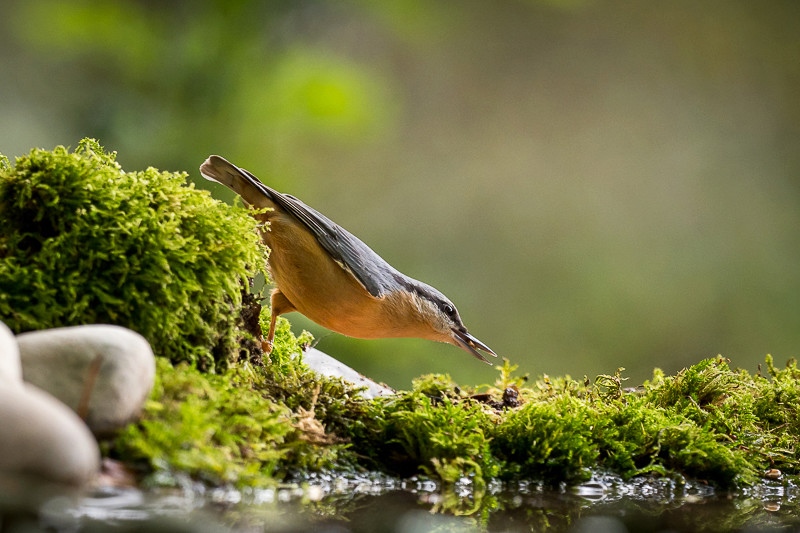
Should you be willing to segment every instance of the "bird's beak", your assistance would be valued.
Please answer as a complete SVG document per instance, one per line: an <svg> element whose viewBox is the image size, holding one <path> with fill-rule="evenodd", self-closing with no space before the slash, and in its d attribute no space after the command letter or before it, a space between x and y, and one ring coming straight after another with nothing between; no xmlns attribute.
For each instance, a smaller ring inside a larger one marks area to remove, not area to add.
<svg viewBox="0 0 800 533"><path fill-rule="evenodd" d="M483 356L478 350L482 350L497 358L497 354L482 342L465 330L453 328L452 331L455 344L484 362L491 365L492 363Z"/></svg>

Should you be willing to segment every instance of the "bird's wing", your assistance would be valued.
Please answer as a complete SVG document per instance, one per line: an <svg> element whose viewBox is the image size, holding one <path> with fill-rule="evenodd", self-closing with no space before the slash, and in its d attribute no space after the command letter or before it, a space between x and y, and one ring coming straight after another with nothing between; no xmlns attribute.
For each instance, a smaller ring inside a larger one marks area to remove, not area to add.
<svg viewBox="0 0 800 533"><path fill-rule="evenodd" d="M250 184L271 200L278 207L297 219L310 230L319 243L341 267L355 277L373 297L379 298L389 292L389 288L397 285L391 281L403 276L363 242L340 226L293 196L281 193L263 184L258 178L248 171L231 164L219 156L211 156L207 162L216 167L226 164L233 168ZM206 178L221 182L209 167L203 172L206 163L200 170Z"/></svg>
<svg viewBox="0 0 800 533"><path fill-rule="evenodd" d="M262 184L269 193L276 205L302 222L312 233L320 244L343 269L355 277L367 290L371 295L377 298L383 296L387 291L387 282L396 270L359 239L322 214L291 195L280 193ZM245 170L251 178L258 179Z"/></svg>

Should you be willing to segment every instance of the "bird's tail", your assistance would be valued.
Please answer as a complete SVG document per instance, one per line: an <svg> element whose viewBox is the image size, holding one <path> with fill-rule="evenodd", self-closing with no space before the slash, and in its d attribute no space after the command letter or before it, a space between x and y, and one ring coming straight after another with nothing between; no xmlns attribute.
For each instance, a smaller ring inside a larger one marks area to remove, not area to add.
<svg viewBox="0 0 800 533"><path fill-rule="evenodd" d="M274 206L271 196L271 191L249 172L234 165L220 156L210 155L200 167L201 175L208 180L217 182L226 186L241 196L246 203L258 208Z"/></svg>

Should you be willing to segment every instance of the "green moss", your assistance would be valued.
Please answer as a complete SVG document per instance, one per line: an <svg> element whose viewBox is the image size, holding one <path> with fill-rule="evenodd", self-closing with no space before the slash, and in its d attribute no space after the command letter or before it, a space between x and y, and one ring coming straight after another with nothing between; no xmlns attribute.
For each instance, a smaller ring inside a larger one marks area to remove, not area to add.
<svg viewBox="0 0 800 533"><path fill-rule="evenodd" d="M542 378L519 390L522 403L517 407L498 408L501 386L523 382L501 367L498 382L483 393L458 388L446 375L420 377L412 391L402 391L392 398L359 400L355 390L338 380L323 379L306 369L298 355L307 338L295 339L283 320L276 345L293 351L293 356L278 355L282 363L263 367L240 362L221 376L209 376L185 367L175 369L163 363L159 368L161 382L142 422L124 433L115 446L119 457L146 461L150 467L187 472L201 479L259 485L288 474L323 469L358 469L378 470L399 476L424 475L450 486L468 479L479 496L491 479L529 479L553 483L582 481L598 470L614 472L626 479L640 475L695 478L724 488L753 483L769 468L780 468L785 474L800 475L800 463L795 455L800 434L795 413L800 373L793 361L783 370L774 369L769 358L770 378L730 369L723 359L706 360L669 378L657 371L652 381L633 391L609 388L609 381L622 377L604 376L594 386L565 379Z"/></svg>
<svg viewBox="0 0 800 533"><path fill-rule="evenodd" d="M358 422L341 428L352 439L355 451L369 460L371 464L388 471L405 475L424 473L451 485L464 476L472 477L481 487L488 480L498 475L500 464L490 451L490 440L487 434L487 423L491 415L485 412L483 406L477 403L457 401L448 396L431 398L418 388L392 398L370 402L367 416ZM425 380L416 385L428 384Z"/></svg>
<svg viewBox="0 0 800 533"><path fill-rule="evenodd" d="M488 391L490 397L454 386L446 377L432 376L417 381L418 390L373 403L371 434L350 425L354 448L382 468L397 472L423 472L447 482L458 476L537 479L552 483L578 481L589 476L590 470L607 469L628 478L638 475L686 476L724 487L753 483L769 468L779 468L789 474L800 474L800 464L795 455L800 434L796 415L800 372L793 361L780 371L767 359L771 379L730 369L724 359L709 359L668 378L657 370L652 381L635 390L624 390L619 372L614 376L599 376L594 384L545 377L518 391L523 402L519 407L499 409L501 393L510 385L517 387L524 381L512 378L506 363L495 386Z"/></svg>
<svg viewBox="0 0 800 533"><path fill-rule="evenodd" d="M360 411L354 399L358 391L337 379L324 379L311 372L302 362L301 350L312 338L305 332L298 338L293 335L286 320L280 317L272 355L276 363L263 365L241 360L217 375L201 372L185 363L174 367L165 359L159 358L156 384L139 423L130 426L107 445L107 454L136 466L151 479L171 480L174 474L183 473L211 484L231 483L237 486L266 486L292 472L350 468L356 463L344 441L329 431L328 426L342 425L345 411L351 417Z"/></svg>
<svg viewBox="0 0 800 533"><path fill-rule="evenodd" d="M503 421L493 429L492 451L504 460L505 466L504 477L519 476L537 479L574 481L588 477L588 469L596 464L600 452L593 438L597 414L590 404L569 395L559 395L551 399L535 400L508 414Z"/></svg>
<svg viewBox="0 0 800 533"><path fill-rule="evenodd" d="M145 469L184 472L213 484L232 483L247 485L273 474L276 466L286 453L282 446L293 429L285 421L288 416L288 409L250 391L247 364L217 376L202 373L184 363L174 367L165 359L159 357L156 383L152 396L139 423L128 427L116 440L113 454L130 462L142 462Z"/></svg>
<svg viewBox="0 0 800 533"><path fill-rule="evenodd" d="M256 223L243 209L228 206L186 183L186 174L161 172L152 168L139 172L125 172L94 140L84 140L73 153L61 146L51 151L35 149L12 165L5 159L0 166L0 317L14 332L90 323L116 323L142 333L151 343L156 353L177 362L188 361L210 370L237 357L237 324L243 284L247 278L264 269L266 253L255 231Z"/></svg>

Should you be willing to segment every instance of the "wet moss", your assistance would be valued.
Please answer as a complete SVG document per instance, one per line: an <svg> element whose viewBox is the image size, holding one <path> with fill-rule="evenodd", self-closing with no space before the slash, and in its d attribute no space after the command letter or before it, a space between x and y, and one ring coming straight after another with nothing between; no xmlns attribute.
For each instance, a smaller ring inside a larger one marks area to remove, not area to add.
<svg viewBox="0 0 800 533"><path fill-rule="evenodd" d="M524 387L522 379L513 382L509 364L498 368L501 377L484 394L458 387L443 376L430 376L416 381L414 390L371 403L371 424L349 425L346 432L356 450L376 467L399 473L422 472L448 484L464 475L481 484L494 476L504 479L535 479L549 483L580 482L598 470L612 471L626 479L641 475L696 479L724 488L755 483L769 468L796 475L800 466L795 453L800 436L796 415L800 375L794 360L779 370L767 356L768 377L730 368L727 361L720 357L703 361L668 378L656 369L653 379L636 389L623 389L621 374L598 376L594 383L544 377ZM518 389L522 404L517 407L497 408L510 384Z"/></svg>
<svg viewBox="0 0 800 533"><path fill-rule="evenodd" d="M779 371L767 357L768 377L731 369L723 358L709 359L668 378L656 370L653 380L636 389L609 391L606 379L579 383L572 380L543 378L518 389L523 402L517 407L492 408L507 387L508 365L501 369L497 383L481 392L456 386L446 375L420 377L412 390L376 400L360 400L355 389L340 381L321 378L303 366L300 352L307 338L295 339L282 320L276 357L284 361L271 365L236 364L220 377L160 363L160 383L142 421L119 436L112 449L117 457L146 464L150 472L165 468L214 483L231 482L240 485L261 485L314 471L373 470L400 476L421 475L451 487L468 481L478 500L491 480L537 480L548 484L579 483L598 471L612 472L626 479L639 476L697 480L724 488L749 485L761 479L768 469L780 469L784 475L797 475L800 466L794 454L799 437L793 414L797 403L776 400L792 400L800 389L796 364L792 362Z"/></svg>
<svg viewBox="0 0 800 533"><path fill-rule="evenodd" d="M800 389L795 362L778 371L767 357L770 377L730 369L723 358L705 360L669 378L657 371L653 380L636 389L610 392L606 378L591 383L542 378L519 390L522 403L517 407L494 408L506 387L509 367L501 368L497 383L481 392L456 386L447 376L433 375L417 379L413 389L389 398L360 400L355 390L340 381L320 378L303 366L299 355L304 340L295 340L295 356L273 366L236 366L220 377L193 372L192 379L209 380L207 386L252 400L208 399L185 404L184 385L156 390L170 400L155 398L143 422L123 435L120 442L138 438L136 457L147 458L151 467L161 467L165 455L171 468L187 471L202 478L235 479L237 483L265 484L277 478L321 470L376 470L399 476L423 475L451 487L467 480L478 494L493 480L533 479L550 484L581 482L597 471L613 472L626 480L636 476L664 476L678 480L690 478L724 488L754 484L770 468L792 475L800 473L795 451L799 435L792 414L797 405L778 402L777 398L791 399ZM273 452L262 456L226 450L228 461L256 464L232 470L262 473L263 478L210 474L202 468L186 469L179 450L208 448L209 456L219 456L220 442L249 442L253 438ZM179 413L187 409L198 411L189 420L202 420L212 412L215 419L201 423L215 434L213 442L192 440L185 429L175 430L161 420L180 420L163 405ZM265 433L255 434L228 422L241 402L253 402L244 410ZM187 370L162 366L162 379L183 382ZM150 452L147 442L171 431L158 456ZM130 458L130 446L119 444L120 456ZM287 322L283 322L281 335L291 340Z"/></svg>
<svg viewBox="0 0 800 533"><path fill-rule="evenodd" d="M298 358L296 364L257 365L245 360L214 376L185 363L174 366L166 359L158 358L156 385L138 423L129 426L111 442L106 443L106 453L134 467L146 480L172 483L181 473L211 485L232 484L240 487L269 485L282 478L288 470L317 470L344 466L338 455L346 448L335 436L328 435L315 417L317 410L332 416L331 404L340 405L344 386L337 380L318 381ZM307 337L296 338L288 329L288 324L282 320L274 351L277 358L297 357ZM314 382L310 395L308 384Z"/></svg>

